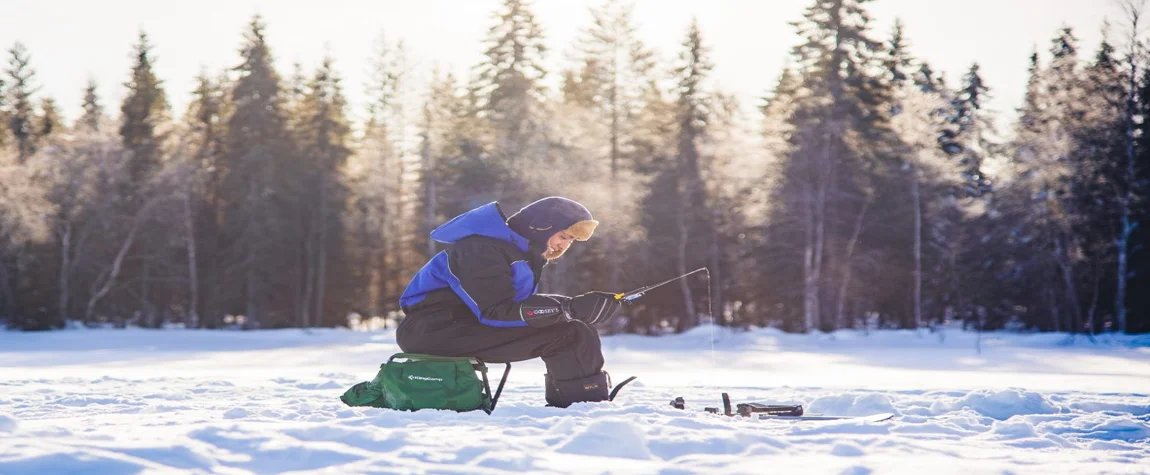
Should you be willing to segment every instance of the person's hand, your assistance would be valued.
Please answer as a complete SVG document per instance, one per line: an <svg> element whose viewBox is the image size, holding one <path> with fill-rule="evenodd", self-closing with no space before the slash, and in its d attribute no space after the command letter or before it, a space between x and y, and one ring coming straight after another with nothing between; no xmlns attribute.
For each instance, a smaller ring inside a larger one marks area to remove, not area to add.
<svg viewBox="0 0 1150 475"><path fill-rule="evenodd" d="M567 312L572 318L580 320L588 324L593 325L609 321L621 306L621 302L615 299L615 294L598 291L592 291L574 297L569 301L563 303Z"/></svg>

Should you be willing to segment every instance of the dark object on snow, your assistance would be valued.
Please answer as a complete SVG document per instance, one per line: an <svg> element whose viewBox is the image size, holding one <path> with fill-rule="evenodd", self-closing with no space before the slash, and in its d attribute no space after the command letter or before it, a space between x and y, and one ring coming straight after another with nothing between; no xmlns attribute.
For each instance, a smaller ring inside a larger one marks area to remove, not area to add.
<svg viewBox="0 0 1150 475"><path fill-rule="evenodd" d="M728 416L738 415L744 417L749 417L758 413L758 419L765 420L818 421L849 420L864 422L880 422L888 420L894 417L894 413L883 413L864 416L845 416L814 414L805 414L801 405L770 405L758 403L737 403L737 412L732 412L730 396L726 393L721 393L724 406L723 415ZM719 409L714 407L706 407L703 411L716 415L720 414ZM676 401L672 401L672 406L683 399L677 397Z"/></svg>
<svg viewBox="0 0 1150 475"><path fill-rule="evenodd" d="M749 417L754 414L773 416L799 416L803 415L803 410L801 405L769 405L757 403L739 403L736 407L736 411L732 411L732 405L730 397L728 393L722 393L723 409L723 415L730 416L739 415L745 417ZM704 412L719 414L718 408L710 407L706 407ZM678 402L682 402L682 398L677 398Z"/></svg>
<svg viewBox="0 0 1150 475"><path fill-rule="evenodd" d="M767 414L761 414L757 417L761 420L809 421L830 421L847 420L859 422L880 422L892 419L894 417L894 413L882 413L865 416L839 416L815 414L807 414L796 416L778 416Z"/></svg>
<svg viewBox="0 0 1150 475"><path fill-rule="evenodd" d="M546 400L548 406L564 408L576 402L589 402L612 401L622 387L638 378L632 376L611 389L611 383L609 374L603 370L598 374L576 380L555 380L549 374L545 375Z"/></svg>
<svg viewBox="0 0 1150 475"><path fill-rule="evenodd" d="M804 412L801 405L768 405L756 403L741 403L737 405L737 411L740 416L749 417L753 414L764 414L770 416L802 416Z"/></svg>
<svg viewBox="0 0 1150 475"><path fill-rule="evenodd" d="M681 410L685 409L685 402L683 398L681 397L676 397L675 399L671 401L670 405L677 409Z"/></svg>
<svg viewBox="0 0 1150 475"><path fill-rule="evenodd" d="M617 394L624 386L637 379L637 376L631 376L620 383L616 385L609 395L609 400L613 401Z"/></svg>
<svg viewBox="0 0 1150 475"><path fill-rule="evenodd" d="M373 381L358 383L343 394L339 399L349 406L366 406L408 411L416 411L420 409L441 409L462 412L482 410L489 414L493 411L507 379L510 369L510 363L506 363L506 368L496 391L493 396L487 376L488 369L485 363L477 358L459 357L449 357L409 353L400 353L392 356L381 367Z"/></svg>

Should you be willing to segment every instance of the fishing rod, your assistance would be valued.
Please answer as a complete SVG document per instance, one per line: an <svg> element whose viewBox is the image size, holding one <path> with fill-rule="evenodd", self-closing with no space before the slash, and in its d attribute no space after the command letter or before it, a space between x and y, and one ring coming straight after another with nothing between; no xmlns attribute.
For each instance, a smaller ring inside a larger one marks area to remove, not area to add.
<svg viewBox="0 0 1150 475"><path fill-rule="evenodd" d="M625 303L632 303L632 301L643 296L647 292L651 290L686 277L701 271L706 271L707 267L703 267L660 283L643 287L629 292L615 294L614 298Z"/></svg>

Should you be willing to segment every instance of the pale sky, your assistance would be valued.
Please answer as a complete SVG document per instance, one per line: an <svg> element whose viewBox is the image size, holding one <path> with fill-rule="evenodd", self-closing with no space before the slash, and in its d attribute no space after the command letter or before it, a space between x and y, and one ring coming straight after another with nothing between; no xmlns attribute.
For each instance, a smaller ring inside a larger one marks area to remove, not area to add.
<svg viewBox="0 0 1150 475"><path fill-rule="evenodd" d="M182 114L194 88L194 77L205 67L210 74L238 64L242 34L252 14L262 13L277 69L286 77L297 60L310 72L327 51L334 57L357 121L362 118L364 89L378 37L404 40L423 85L433 64L466 78L470 67L482 59L483 37L501 0L329 0L325 2L288 0L204 0L174 2L151 0L3 0L5 14L0 17L0 45L5 51L16 41L23 42L30 52L41 94L55 97L69 121L79 115L82 92L89 77L96 79L106 111L118 111L131 61L131 48L141 27L151 36L158 74L163 81L175 113ZM896 16L903 20L913 55L929 61L954 86L973 60L981 63L985 81L993 89L991 107L1009 114L1020 102L1025 85L1029 54L1035 46L1044 53L1062 25L1074 27L1084 57L1092 57L1100 40L1103 18L1111 18L1113 43L1122 32L1119 10L1111 0L878 0L868 4L876 38L886 39ZM705 43L711 46L717 86L739 97L748 112L772 86L798 39L789 23L798 20L810 0L634 0L634 14L641 38L671 64L692 17L698 17ZM598 0L535 0L533 7L552 50L547 58L553 81L560 69L569 65L572 40L592 21L587 7L602 3Z"/></svg>

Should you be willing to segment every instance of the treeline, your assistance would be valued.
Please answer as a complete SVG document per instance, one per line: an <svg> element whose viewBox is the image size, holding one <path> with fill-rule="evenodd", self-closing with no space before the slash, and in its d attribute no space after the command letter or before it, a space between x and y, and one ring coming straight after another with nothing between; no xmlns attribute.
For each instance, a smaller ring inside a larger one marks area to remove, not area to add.
<svg viewBox="0 0 1150 475"><path fill-rule="evenodd" d="M708 321L731 326L768 325L791 331L844 328L924 328L955 321L977 328L1150 332L1150 254L1146 230L1150 139L1150 69L1138 32L1140 12L1132 2L1096 51L1083 52L1069 27L1031 56L1028 87L1012 131L999 131L977 62L952 84L915 54L899 23L889 32L873 32L864 0L815 0L794 24L800 38L782 75L762 79L765 92L755 117L746 117L733 97L715 87L705 32L690 24L677 51L659 52L642 43L629 5L612 0L591 10L591 21L571 49L577 61L562 71L547 71L544 32L526 0L503 0L482 46L486 59L463 78L434 71L430 84L416 84L403 42L382 43L374 59L366 122L352 123L336 65L328 58L312 72L297 65L285 76L277 66L258 15L245 30L235 68L201 74L186 112L173 113L163 81L153 73L156 58L146 33L140 32L123 102L109 112L89 82L78 120L65 125L57 102L39 93L31 55L19 42L9 50L0 91L0 318L16 329L52 329L71 321L117 325L262 328L347 325L351 321L401 318L397 300L409 278L440 246L426 237L429 229L475 206L498 200L507 214L542 196L563 195L585 203L602 223L596 236L547 268L543 291L629 290L705 266L711 278L686 279L652 292L615 320L617 332L677 332Z"/></svg>

